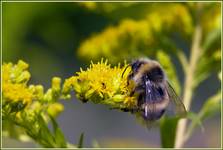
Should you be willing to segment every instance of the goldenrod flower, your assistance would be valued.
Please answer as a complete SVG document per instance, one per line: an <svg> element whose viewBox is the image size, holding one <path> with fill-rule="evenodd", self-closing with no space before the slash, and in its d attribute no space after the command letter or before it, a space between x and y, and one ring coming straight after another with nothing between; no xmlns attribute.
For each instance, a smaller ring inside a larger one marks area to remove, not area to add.
<svg viewBox="0 0 223 150"><path fill-rule="evenodd" d="M127 108L136 106L136 101L135 97L131 97L129 96L132 89L132 87L128 86L127 85L127 77L126 75L122 77L123 69L124 71L125 65L122 69L119 64L117 67L112 67L108 64L107 60L105 61L104 62L102 58L101 62L99 62L95 64L93 62L91 63L89 68L85 71L81 69L81 71L77 73L77 75L70 78L66 80L62 91L66 92L70 91L73 88L76 93L77 97L83 102L90 101L97 103L110 105L110 107L112 107Z"/></svg>
<svg viewBox="0 0 223 150"><path fill-rule="evenodd" d="M179 3L175 3L171 4L161 5L156 4L148 13L145 18L140 20L126 19L122 20L117 26L110 26L100 33L93 35L82 43L81 44L78 50L78 53L81 57L95 60L101 57L109 57L111 62L117 62L122 59L126 59L127 56L136 57L141 56L142 53L148 55L153 55L155 50L160 46L161 40L163 36L166 37L166 33L169 33L173 31L179 31L184 35L190 35L193 31L193 25L192 18L188 9L186 6ZM119 57L115 57L118 53Z"/></svg>
<svg viewBox="0 0 223 150"><path fill-rule="evenodd" d="M6 101L13 102L17 102L22 101L24 105L25 104L31 103L32 100L34 96L31 90L26 87L25 85L19 84L3 83L3 97Z"/></svg>
<svg viewBox="0 0 223 150"><path fill-rule="evenodd" d="M31 103L33 98L34 98L33 91L29 88L28 88L26 84L29 80L30 78L30 74L26 69L28 68L28 64L20 60L19 60L17 64L15 65L11 64L13 63L3 64L2 69L3 79L2 77L2 82L3 102L5 101L14 103L15 102L22 102L24 105L29 104Z"/></svg>
<svg viewBox="0 0 223 150"><path fill-rule="evenodd" d="M25 111L35 111L40 110L33 106L37 106L36 104L44 103L44 107L48 107L47 106L52 104L62 97L67 99L66 95L61 95L61 89L60 85L62 80L58 77L54 77L52 80L52 88L48 89L46 93L44 93L44 89L42 85L29 85L27 84L31 76L28 70L29 65L20 59L17 64L8 63L4 63L2 67L3 78L2 79L2 87L3 101L3 105L10 104L8 105L13 104L13 107L15 107L24 108L24 106L26 106L30 105L28 108L27 106ZM49 104L45 103L49 101ZM22 103L23 107L20 106ZM18 109L15 110L19 111ZM43 106L42 109L44 109ZM40 108L42 107L37 107Z"/></svg>
<svg viewBox="0 0 223 150"><path fill-rule="evenodd" d="M28 82L30 78L30 73L25 69L28 69L28 64L27 64L21 60L20 59L16 65L14 65L11 63L3 64L2 68L3 78L3 83L19 83L23 84L24 82L24 84Z"/></svg>
<svg viewBox="0 0 223 150"><path fill-rule="evenodd" d="M54 136L47 127L48 122L54 118L58 116L58 114L62 112L64 108L62 104L58 103L59 99L69 98L66 94L62 96L61 87L61 79L58 77L54 77L52 80L52 86L45 93L42 85L28 85L28 82L31 76L28 70L29 65L21 60L19 60L17 64L8 63L4 63L2 67L2 75L3 73L2 82L2 94L3 98L2 103L2 112L3 122L10 122L10 128L5 128L5 123L3 131L9 135L13 132L13 134L27 133L30 137L34 139L43 145L47 143L47 147L51 147L48 144L50 143L52 147L56 145L61 143L55 140ZM54 121L54 130L59 130L59 129ZM63 136L61 132L59 136ZM65 147L66 144L61 144ZM41 140L45 139L46 141Z"/></svg>

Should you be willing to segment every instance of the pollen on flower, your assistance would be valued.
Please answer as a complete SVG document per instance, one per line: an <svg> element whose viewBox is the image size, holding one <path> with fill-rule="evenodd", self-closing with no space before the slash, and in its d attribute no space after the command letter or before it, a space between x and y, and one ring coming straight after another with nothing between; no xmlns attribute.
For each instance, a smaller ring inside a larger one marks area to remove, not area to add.
<svg viewBox="0 0 223 150"><path fill-rule="evenodd" d="M127 83L127 75L122 76L123 72L127 65L120 67L120 65L119 65L115 67L111 67L107 60L102 59L100 62L96 63L91 62L90 66L86 70L80 69L80 72L77 72L77 75L70 78L66 80L63 89L63 91L69 91L73 88L76 93L76 95L78 99L84 102L89 101L96 103L106 104L111 106L112 108L113 106L120 107L131 107L135 106L136 102L136 98L135 100L134 97L130 97L129 95L133 87L134 86L128 86ZM129 70L125 71L128 73Z"/></svg>
<svg viewBox="0 0 223 150"><path fill-rule="evenodd" d="M101 63L96 63L98 64L91 63L90 68L87 69L87 71L84 71L77 73L79 77L78 79L81 81L89 80L89 87L94 90L97 94L105 96L111 97L114 95L115 91L117 91L119 87L118 85L120 82L121 69L119 68L111 68L110 65L107 64L107 61L103 62L102 60Z"/></svg>

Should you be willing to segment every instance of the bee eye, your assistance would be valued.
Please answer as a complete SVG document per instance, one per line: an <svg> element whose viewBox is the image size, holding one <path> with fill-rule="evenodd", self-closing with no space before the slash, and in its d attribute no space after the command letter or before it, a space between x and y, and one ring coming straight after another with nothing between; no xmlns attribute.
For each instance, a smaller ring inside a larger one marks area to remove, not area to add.
<svg viewBox="0 0 223 150"><path fill-rule="evenodd" d="M133 72L137 72L137 71L143 63L139 61L134 61L136 62L133 62L131 66L132 66L132 68Z"/></svg>

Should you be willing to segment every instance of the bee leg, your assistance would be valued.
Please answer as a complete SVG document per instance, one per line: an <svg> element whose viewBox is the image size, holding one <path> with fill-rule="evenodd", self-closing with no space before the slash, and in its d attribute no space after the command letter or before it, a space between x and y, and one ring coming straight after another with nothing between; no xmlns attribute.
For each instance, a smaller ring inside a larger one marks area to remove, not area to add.
<svg viewBox="0 0 223 150"><path fill-rule="evenodd" d="M130 79L131 81L133 77L134 76L132 72L131 74L128 75L127 80L127 86L129 86L130 82L129 84Z"/></svg>
<svg viewBox="0 0 223 150"><path fill-rule="evenodd" d="M137 110L139 109L133 109L125 108L121 108L121 109L117 107L112 107L114 108L109 108L110 110L117 109L118 109L124 112L131 112L129 113L133 114L139 111Z"/></svg>
<svg viewBox="0 0 223 150"><path fill-rule="evenodd" d="M125 108L113 107L108 109L111 109L109 110L118 109L124 112L128 112L132 110L131 109Z"/></svg>
<svg viewBox="0 0 223 150"><path fill-rule="evenodd" d="M135 89L131 91L130 96L131 98L135 93Z"/></svg>
<svg viewBox="0 0 223 150"><path fill-rule="evenodd" d="M130 109L126 108L122 108L121 110L125 112L127 112L132 111Z"/></svg>
<svg viewBox="0 0 223 150"><path fill-rule="evenodd" d="M131 109L127 108L122 108L121 110L124 112L129 112L133 114L137 112L139 110L132 108L133 109L129 108Z"/></svg>

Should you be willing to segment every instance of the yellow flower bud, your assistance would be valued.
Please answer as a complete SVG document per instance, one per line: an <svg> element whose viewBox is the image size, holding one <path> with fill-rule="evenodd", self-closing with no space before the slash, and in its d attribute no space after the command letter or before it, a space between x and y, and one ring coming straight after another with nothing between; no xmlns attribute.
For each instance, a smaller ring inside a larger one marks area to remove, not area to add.
<svg viewBox="0 0 223 150"><path fill-rule="evenodd" d="M23 70L27 69L29 66L28 64L21 60L19 60L17 64L17 66Z"/></svg>
<svg viewBox="0 0 223 150"><path fill-rule="evenodd" d="M50 105L49 106L47 110L47 111L49 114L50 115L54 117L58 116L58 114L62 112L64 110L64 106L62 104L58 103L54 103Z"/></svg>
<svg viewBox="0 0 223 150"><path fill-rule="evenodd" d="M35 89L36 89L36 93L35 93L38 99L42 99L42 98L44 94L44 89L42 85L37 85Z"/></svg>
<svg viewBox="0 0 223 150"><path fill-rule="evenodd" d="M28 82L31 76L29 72L27 71L22 72L16 79L16 82L19 83Z"/></svg>
<svg viewBox="0 0 223 150"><path fill-rule="evenodd" d="M85 94L85 97L86 99L90 98L95 91L94 89L92 89L88 90Z"/></svg>
<svg viewBox="0 0 223 150"><path fill-rule="evenodd" d="M117 102L122 102L123 101L125 96L123 95L117 94L119 95L115 95L113 98L114 101Z"/></svg>
<svg viewBox="0 0 223 150"><path fill-rule="evenodd" d="M52 89L48 89L46 93L43 98L43 100L48 102L52 100Z"/></svg>
<svg viewBox="0 0 223 150"><path fill-rule="evenodd" d="M60 89L61 79L58 77L53 77L52 82L52 90L56 91L60 91Z"/></svg>

